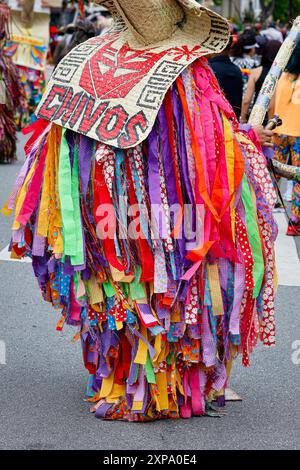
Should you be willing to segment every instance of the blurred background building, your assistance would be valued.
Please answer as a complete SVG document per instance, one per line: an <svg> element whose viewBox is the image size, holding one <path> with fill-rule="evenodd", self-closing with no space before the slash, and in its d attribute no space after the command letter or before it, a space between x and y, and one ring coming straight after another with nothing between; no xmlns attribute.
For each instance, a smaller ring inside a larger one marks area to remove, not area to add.
<svg viewBox="0 0 300 470"><path fill-rule="evenodd" d="M241 22L248 21L246 22L264 21L271 19L285 23L299 15L300 9L300 0L220 0L196 0L209 7L214 9L224 16L232 19L236 22Z"/></svg>
<svg viewBox="0 0 300 470"><path fill-rule="evenodd" d="M248 13L253 14L255 18L258 18L261 12L260 0L223 0L221 8L221 11L223 15L229 18L234 18L243 19Z"/></svg>

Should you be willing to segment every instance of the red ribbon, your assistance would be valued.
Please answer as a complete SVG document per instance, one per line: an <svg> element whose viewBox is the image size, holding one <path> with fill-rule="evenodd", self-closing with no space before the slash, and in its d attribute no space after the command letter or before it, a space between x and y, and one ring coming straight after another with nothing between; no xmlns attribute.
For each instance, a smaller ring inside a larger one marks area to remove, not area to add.
<svg viewBox="0 0 300 470"><path fill-rule="evenodd" d="M34 122L26 127L22 130L23 135L27 135L29 133L33 132L32 136L30 137L24 147L25 153L27 157L32 150L32 146L44 132L47 127L51 125L49 121L45 120L46 119L39 118Z"/></svg>
<svg viewBox="0 0 300 470"><path fill-rule="evenodd" d="M28 187L27 193L17 219L17 220L21 225L25 226L36 207L39 197L41 190L45 163L48 147L46 142L41 151L39 159L34 174Z"/></svg>
<svg viewBox="0 0 300 470"><path fill-rule="evenodd" d="M93 214L97 225L101 225L105 215L99 215L98 208L104 205L114 210L113 203L105 181L103 170L103 164L97 162L95 165L94 188L94 201ZM101 242L105 256L107 260L113 267L119 271L125 271L127 267L127 262L124 260L119 260L116 254L115 250L114 237L106 236L108 237L102 237ZM116 229L116 218L114 215L114 220L110 221L113 224L114 234Z"/></svg>
<svg viewBox="0 0 300 470"><path fill-rule="evenodd" d="M153 255L147 240L139 236L136 241L139 249L139 258L141 261L141 275L140 282L148 282L153 281L154 277L154 262ZM133 183L131 176L130 167L128 158L125 158L125 164L126 174L128 185L128 190L129 202L131 206L137 206L138 203Z"/></svg>

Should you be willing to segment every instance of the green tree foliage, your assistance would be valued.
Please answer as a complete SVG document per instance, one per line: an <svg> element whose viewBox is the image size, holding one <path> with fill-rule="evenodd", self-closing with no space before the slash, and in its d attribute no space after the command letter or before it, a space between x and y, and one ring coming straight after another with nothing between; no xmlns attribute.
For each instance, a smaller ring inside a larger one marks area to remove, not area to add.
<svg viewBox="0 0 300 470"><path fill-rule="evenodd" d="M285 23L291 20L292 20L299 15L300 15L300 0L277 0L279 1L275 1L275 5L273 13L273 16L275 20L279 20L283 23Z"/></svg>

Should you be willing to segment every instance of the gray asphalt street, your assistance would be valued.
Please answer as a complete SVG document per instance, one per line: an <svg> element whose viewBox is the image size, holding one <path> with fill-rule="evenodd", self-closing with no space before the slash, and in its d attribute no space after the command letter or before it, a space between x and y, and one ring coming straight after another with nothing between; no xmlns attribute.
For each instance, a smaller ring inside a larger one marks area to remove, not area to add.
<svg viewBox="0 0 300 470"><path fill-rule="evenodd" d="M165 421L141 424L117 422L105 422L95 419L88 411L88 404L83 401L87 376L82 364L79 344L71 344L70 339L77 330L69 328L63 335L55 331L58 314L47 304L43 302L30 264L0 260L0 344L6 345L6 364L0 364L0 449L143 449L147 450L254 449L300 449L300 414L299 410L300 366L292 362L293 343L300 338L300 287L279 286L277 298L277 346L271 349L257 348L251 358L251 367L245 370L237 359L232 375L231 385L243 398L243 402L228 403L227 407L228 415L222 419L210 418L194 418L190 420ZM19 151L19 163L0 167L0 205L5 202L23 158ZM0 215L0 251L9 243L10 221Z"/></svg>

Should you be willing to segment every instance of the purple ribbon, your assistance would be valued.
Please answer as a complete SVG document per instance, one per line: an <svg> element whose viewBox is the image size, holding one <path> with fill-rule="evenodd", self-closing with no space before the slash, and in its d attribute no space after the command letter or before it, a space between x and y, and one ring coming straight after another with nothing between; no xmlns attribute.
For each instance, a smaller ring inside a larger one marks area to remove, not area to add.
<svg viewBox="0 0 300 470"><path fill-rule="evenodd" d="M34 160L36 149L32 151L31 152L25 161L14 185L12 193L9 199L8 206L9 209L13 209L16 197L26 177L32 166Z"/></svg>
<svg viewBox="0 0 300 470"><path fill-rule="evenodd" d="M158 139L156 126L155 124L148 138L149 145L148 160L148 174L149 192L152 209L154 213L157 222L158 234L161 238L165 238L167 232L164 217L159 217L159 213L153 210L158 208L158 212L162 210L162 204L160 188L159 163L158 165Z"/></svg>
<svg viewBox="0 0 300 470"><path fill-rule="evenodd" d="M81 184L81 188L83 197L85 197L87 193L91 167L91 163L93 156L93 140L85 136L81 135L80 137L78 158L79 164L79 173Z"/></svg>

